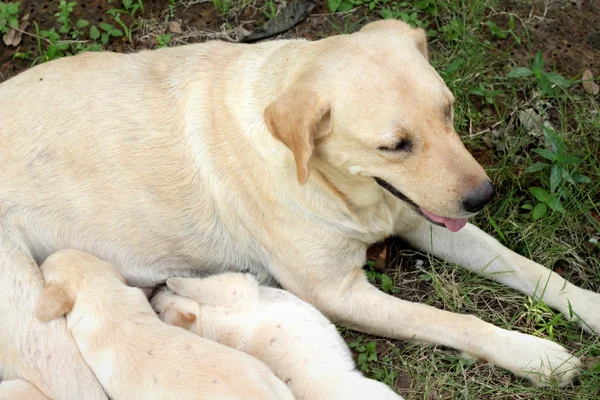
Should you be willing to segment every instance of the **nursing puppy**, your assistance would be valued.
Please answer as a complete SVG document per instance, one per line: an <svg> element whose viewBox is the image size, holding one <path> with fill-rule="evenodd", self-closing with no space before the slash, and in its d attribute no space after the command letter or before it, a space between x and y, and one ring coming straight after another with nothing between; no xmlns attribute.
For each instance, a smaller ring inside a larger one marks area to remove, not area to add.
<svg viewBox="0 0 600 400"><path fill-rule="evenodd" d="M297 399L316 400L399 400L403 399L382 383L366 378L356 370L350 351L334 325L312 306L286 291L270 287L260 286L253 275L239 273L227 273L202 279L172 278L167 281L168 290L163 290L153 298L152 304L162 320L173 325L180 326L204 337L245 352L265 362L279 378L288 384Z"/></svg>
<svg viewBox="0 0 600 400"><path fill-rule="evenodd" d="M67 314L67 325L84 358L111 399L129 399L262 400L289 400L294 399L288 388L261 362L247 355L159 321L141 290L127 286L123 277L112 264L103 261L83 252L72 250L64 250L53 254L40 267L47 283L36 305L36 316L43 321L49 321Z"/></svg>
<svg viewBox="0 0 600 400"><path fill-rule="evenodd" d="M33 385L27 381L22 379L14 379L0 382L0 400L50 400Z"/></svg>

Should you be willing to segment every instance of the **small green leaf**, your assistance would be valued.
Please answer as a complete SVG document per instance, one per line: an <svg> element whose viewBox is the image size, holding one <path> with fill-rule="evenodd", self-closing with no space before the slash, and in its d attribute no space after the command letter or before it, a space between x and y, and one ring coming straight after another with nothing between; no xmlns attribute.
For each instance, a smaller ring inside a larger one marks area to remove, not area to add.
<svg viewBox="0 0 600 400"><path fill-rule="evenodd" d="M520 207L523 209L528 210L532 210L534 208L533 205L529 204L524 204Z"/></svg>
<svg viewBox="0 0 600 400"><path fill-rule="evenodd" d="M556 197L555 196L551 196L549 200L546 203L548 207L549 207L554 211L558 212L562 212L565 210L564 209L560 200Z"/></svg>
<svg viewBox="0 0 600 400"><path fill-rule="evenodd" d="M555 72L548 72L550 73L546 73L547 78L553 83L561 87L568 87L570 84L568 80L567 80L561 75Z"/></svg>
<svg viewBox="0 0 600 400"><path fill-rule="evenodd" d="M562 155L557 157L557 161L563 164L568 165L577 165L582 164L584 160L580 158L574 156L568 155Z"/></svg>
<svg viewBox="0 0 600 400"><path fill-rule="evenodd" d="M99 24L100 28L105 31L108 32L112 31L114 28L114 26L110 24L103 22Z"/></svg>
<svg viewBox="0 0 600 400"><path fill-rule="evenodd" d="M572 179L571 175L568 170L564 169L562 169L562 179L567 181L568 182L572 184L576 184L574 180Z"/></svg>
<svg viewBox="0 0 600 400"><path fill-rule="evenodd" d="M484 88L480 87L476 87L471 90L471 93L476 95L478 96L485 97L486 94Z"/></svg>
<svg viewBox="0 0 600 400"><path fill-rule="evenodd" d="M525 169L525 173L531 173L540 171L549 167L549 164L540 162L538 162L534 164Z"/></svg>
<svg viewBox="0 0 600 400"><path fill-rule="evenodd" d="M590 183L591 181L592 180L588 177L578 172L574 172L571 176L573 180L577 183Z"/></svg>
<svg viewBox="0 0 600 400"><path fill-rule="evenodd" d="M328 0L328 6L331 13L333 13L337 12L338 9L341 4L342 0Z"/></svg>
<svg viewBox="0 0 600 400"><path fill-rule="evenodd" d="M532 217L534 221L536 221L545 215L546 215L547 211L547 206L543 203L538 203L535 207L532 212Z"/></svg>
<svg viewBox="0 0 600 400"><path fill-rule="evenodd" d="M445 73L449 75L456 71L465 64L465 60L461 58L458 58L455 60L446 67L445 72Z"/></svg>
<svg viewBox="0 0 600 400"><path fill-rule="evenodd" d="M535 56L534 59L532 67L533 71L537 72L541 72L543 71L544 63L543 56L541 51L538 51Z"/></svg>
<svg viewBox="0 0 600 400"><path fill-rule="evenodd" d="M538 87L542 93L547 94L551 94L553 90L552 87L552 83L547 75L543 73L541 73L536 79L538 86Z"/></svg>
<svg viewBox="0 0 600 400"><path fill-rule="evenodd" d="M530 187L529 190L532 195L539 201L544 203L548 201L549 200L551 196L547 191L542 188L538 187Z"/></svg>
<svg viewBox="0 0 600 400"><path fill-rule="evenodd" d="M534 149L533 152L534 152L545 158L549 160L554 161L556 160L556 155L555 153L550 151L551 150L543 149Z"/></svg>
<svg viewBox="0 0 600 400"><path fill-rule="evenodd" d="M380 10L380 16L385 19L389 19L393 18L393 14L392 11L386 8Z"/></svg>
<svg viewBox="0 0 600 400"><path fill-rule="evenodd" d="M112 36L119 37L123 36L123 32L121 30L117 29L113 29L110 33Z"/></svg>
<svg viewBox="0 0 600 400"><path fill-rule="evenodd" d="M365 347L367 352L370 353L375 352L376 348L376 342L368 342Z"/></svg>
<svg viewBox="0 0 600 400"><path fill-rule="evenodd" d="M564 143L560 136L559 136L557 132L552 129L542 125L542 127L545 139L550 143L552 151L561 155L564 151Z"/></svg>
<svg viewBox="0 0 600 400"><path fill-rule="evenodd" d="M508 23L510 31L515 29L515 19L513 15L511 15L510 14Z"/></svg>
<svg viewBox="0 0 600 400"><path fill-rule="evenodd" d="M6 10L8 14L18 14L19 8L19 3L17 2L9 2L11 3L6 3Z"/></svg>
<svg viewBox="0 0 600 400"><path fill-rule="evenodd" d="M79 19L76 24L77 27L80 28L84 28L88 26L90 22L84 19Z"/></svg>
<svg viewBox="0 0 600 400"><path fill-rule="evenodd" d="M550 192L553 193L555 192L557 187L559 186L562 181L562 169L559 164L554 164L552 167L551 171L550 180Z"/></svg>
<svg viewBox="0 0 600 400"><path fill-rule="evenodd" d="M353 4L351 1L347 0L345 0L339 7L337 11L340 12L348 11L352 10L353 6Z"/></svg>
<svg viewBox="0 0 600 400"><path fill-rule="evenodd" d="M386 274L382 274L381 277L381 284L382 290L386 293L390 293L392 288L393 288L393 280Z"/></svg>
<svg viewBox="0 0 600 400"><path fill-rule="evenodd" d="M359 353L357 360L357 363L359 366L364 365L366 364L367 358L367 353Z"/></svg>
<svg viewBox="0 0 600 400"><path fill-rule="evenodd" d="M533 73L529 68L523 67L517 67L512 70L507 74L507 78L518 78L529 77L533 75Z"/></svg>
<svg viewBox="0 0 600 400"><path fill-rule="evenodd" d="M14 17L11 17L9 20L9 26L14 29L18 29L19 23L18 19Z"/></svg>
<svg viewBox="0 0 600 400"><path fill-rule="evenodd" d="M90 29L90 37L92 40L96 40L100 37L100 33L97 27L96 26L92 26Z"/></svg>

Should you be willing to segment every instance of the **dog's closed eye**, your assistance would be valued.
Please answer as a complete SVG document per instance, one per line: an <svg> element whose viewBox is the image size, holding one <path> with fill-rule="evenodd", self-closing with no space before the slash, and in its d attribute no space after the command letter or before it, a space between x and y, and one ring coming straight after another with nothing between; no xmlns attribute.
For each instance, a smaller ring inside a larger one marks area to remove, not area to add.
<svg viewBox="0 0 600 400"><path fill-rule="evenodd" d="M382 146L378 148L379 150L389 152L410 152L412 147L412 141L409 139L400 139L400 140L391 146Z"/></svg>

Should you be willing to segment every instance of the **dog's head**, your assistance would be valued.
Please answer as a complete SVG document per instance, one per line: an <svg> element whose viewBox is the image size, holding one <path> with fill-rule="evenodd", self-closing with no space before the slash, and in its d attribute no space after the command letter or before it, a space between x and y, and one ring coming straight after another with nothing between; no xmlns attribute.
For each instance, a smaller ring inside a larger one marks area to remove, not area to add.
<svg viewBox="0 0 600 400"><path fill-rule="evenodd" d="M113 265L84 252L69 249L58 251L47 258L40 267L45 280L46 284L37 302L35 312L38 319L45 322L64 316L71 311L75 303L78 292L85 283L100 284L107 280L125 283L125 279Z"/></svg>
<svg viewBox="0 0 600 400"><path fill-rule="evenodd" d="M422 29L414 29L400 21L380 21L367 25L356 34L333 37L319 42L318 52L311 53L309 65L265 110L265 121L271 133L293 151L296 164L298 181L303 184L307 182L312 160L335 172L332 176L347 181L344 186L356 190L376 192L384 189L406 202L433 222L455 231L463 227L467 218L483 208L493 197L494 189L484 170L467 151L453 127L453 95L428 61L426 35Z"/></svg>

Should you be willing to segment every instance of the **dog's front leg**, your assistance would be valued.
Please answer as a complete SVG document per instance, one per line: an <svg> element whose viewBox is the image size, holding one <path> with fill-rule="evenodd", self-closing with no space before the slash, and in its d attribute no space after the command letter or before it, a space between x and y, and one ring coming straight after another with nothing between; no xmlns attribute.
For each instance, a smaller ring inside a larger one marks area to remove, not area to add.
<svg viewBox="0 0 600 400"><path fill-rule="evenodd" d="M600 333L600 294L582 289L570 283L552 271L506 248L490 236L471 224L467 224L460 232L453 233L444 228L433 225L424 220L413 229L401 234L409 243L449 262L456 264L541 300L570 318L578 320L585 330Z"/></svg>
<svg viewBox="0 0 600 400"><path fill-rule="evenodd" d="M542 385L554 380L561 384L569 383L577 374L580 362L577 358L573 357L561 346L553 342L520 333L502 329L470 315L462 315L440 310L423 304L409 302L395 298L380 291L369 283L361 267L358 267L340 280L314 279L310 280L312 286L305 290L313 295L306 296L309 301L333 320L338 323L364 332L392 338L417 340L455 348L477 359L483 359L507 369L518 375L530 379L534 384Z"/></svg>
<svg viewBox="0 0 600 400"><path fill-rule="evenodd" d="M47 396L56 400L98 400L107 398L101 386L83 359L73 339L67 330L64 317L46 324L37 320L34 314L34 310L38 297L44 286L44 280L36 263L15 245L3 240L0 235L0 364L4 376L0 378L24 378L38 388Z"/></svg>

